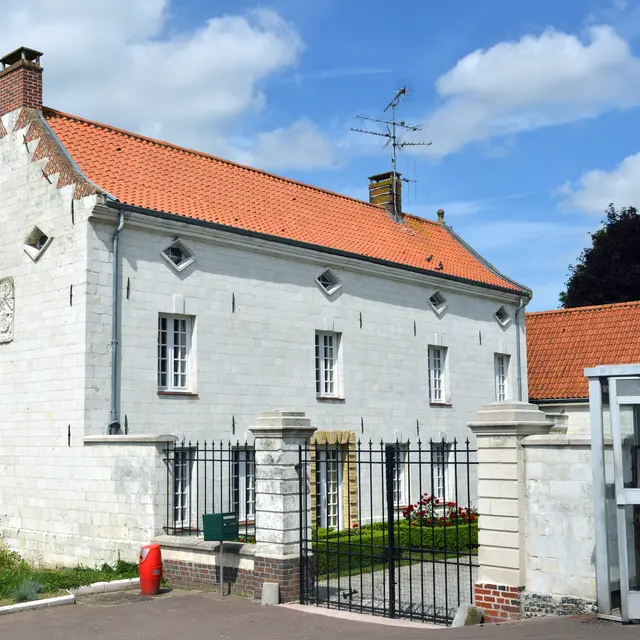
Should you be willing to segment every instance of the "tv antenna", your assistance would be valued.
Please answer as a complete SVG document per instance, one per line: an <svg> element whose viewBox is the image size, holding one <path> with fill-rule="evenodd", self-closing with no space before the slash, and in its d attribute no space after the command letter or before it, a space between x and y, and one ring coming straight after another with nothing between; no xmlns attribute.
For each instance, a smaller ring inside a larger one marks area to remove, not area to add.
<svg viewBox="0 0 640 640"><path fill-rule="evenodd" d="M396 109L400 103L402 97L407 95L407 89L406 86L398 90L392 101L388 104L384 110L385 113L391 110L391 120L380 119L358 115L358 118L365 121L374 122L384 125L385 131L375 131L356 128L351 128L352 131L387 138L384 148L391 145L392 149L393 204L394 216L397 221L400 217L401 212L398 210L397 195L397 189L398 179L407 182L416 182L405 178L401 178L397 171L397 152L407 147L420 146L430 146L432 142L420 141L412 142L400 140L398 136L398 129L413 132L423 131L424 125L410 125L402 121L398 122L396 119Z"/></svg>

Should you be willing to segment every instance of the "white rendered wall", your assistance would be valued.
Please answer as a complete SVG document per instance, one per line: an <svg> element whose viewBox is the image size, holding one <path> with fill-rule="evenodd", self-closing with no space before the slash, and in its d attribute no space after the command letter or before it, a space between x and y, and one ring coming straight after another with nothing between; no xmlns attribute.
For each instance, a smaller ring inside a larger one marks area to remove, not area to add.
<svg viewBox="0 0 640 640"><path fill-rule="evenodd" d="M354 430L364 440L418 439L438 438L467 437L466 425L480 405L495 399L494 352L511 354L509 385L511 398L516 396L515 323L503 329L492 315L502 303L514 317L515 297L477 289L484 297L455 291L443 280L405 282L360 272L355 261L316 254L311 261L298 259L292 250L289 255L266 255L254 241L244 237L239 248L207 239L202 229L182 224L163 234L150 230L152 218L146 218L149 226L145 231L126 223L121 236L123 281L122 302L122 380L121 419L126 415L130 433L172 432L187 438L244 438L250 424L263 411L282 407L306 412L318 429ZM182 312L195 317L195 356L197 360L197 396L162 397L157 394L157 314ZM317 329L342 332L343 400L316 400L314 369L314 333ZM431 406L428 397L427 345L447 345L451 406ZM93 276L98 285L97 308L104 309L111 300L111 265L108 254L113 225L95 222L92 251L99 256ZM87 410L87 427L92 434L103 431L108 421L108 378L102 374L109 362L107 353L96 361ZM198 257L194 265L177 275L159 254L178 234ZM313 280L328 265L344 284L338 293L328 299ZM104 353L110 334L110 318L106 313L89 337L91 352ZM448 310L439 318L426 301L437 286L448 300ZM127 280L131 294L126 300Z"/></svg>

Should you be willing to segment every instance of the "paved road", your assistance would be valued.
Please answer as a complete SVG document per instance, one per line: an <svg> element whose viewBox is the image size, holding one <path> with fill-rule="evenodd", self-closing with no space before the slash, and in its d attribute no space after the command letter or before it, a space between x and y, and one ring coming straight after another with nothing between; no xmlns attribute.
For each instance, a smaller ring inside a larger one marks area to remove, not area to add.
<svg viewBox="0 0 640 640"><path fill-rule="evenodd" d="M262 607L245 599L229 597L222 602L217 595L188 593L148 600L105 604L92 599L79 605L0 616L0 639L5 640L237 640L389 640L400 637L404 640L424 640L425 636L446 634L446 640L469 640L479 638L490 640L600 640L604 636L609 640L638 640L640 628L590 621L559 619L533 620L521 623L447 630L423 628L404 628L340 619L278 607Z"/></svg>
<svg viewBox="0 0 640 640"><path fill-rule="evenodd" d="M399 567L396 576L396 611L402 616L430 620L433 616L440 621L453 619L460 603L471 601L472 588L477 576L477 567L451 562L435 562L425 561ZM389 586L387 572L382 570L374 572L324 580L320 577L315 588L310 591L309 596L311 600L328 603L333 607L340 606L344 608L351 605L353 611L365 610L389 610Z"/></svg>

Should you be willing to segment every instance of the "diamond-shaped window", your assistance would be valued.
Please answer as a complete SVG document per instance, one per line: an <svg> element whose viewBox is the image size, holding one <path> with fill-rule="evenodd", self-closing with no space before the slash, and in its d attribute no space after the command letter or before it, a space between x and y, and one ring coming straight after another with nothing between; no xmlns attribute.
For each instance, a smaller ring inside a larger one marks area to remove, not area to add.
<svg viewBox="0 0 640 640"><path fill-rule="evenodd" d="M429 302L435 312L439 315L444 312L447 306L447 301L443 294L438 290L429 297Z"/></svg>
<svg viewBox="0 0 640 640"><path fill-rule="evenodd" d="M34 262L38 260L51 243L53 238L47 234L39 227L35 226L25 241L24 248L25 252L31 257Z"/></svg>
<svg viewBox="0 0 640 640"><path fill-rule="evenodd" d="M194 253L182 240L178 238L161 252L163 257L174 270L180 272L194 262L196 258Z"/></svg>
<svg viewBox="0 0 640 640"><path fill-rule="evenodd" d="M316 279L316 281L321 288L329 295L331 295L341 288L342 283L331 269L328 268L320 274Z"/></svg>
<svg viewBox="0 0 640 640"><path fill-rule="evenodd" d="M496 319L502 326L506 326L509 322L511 318L504 306L501 306L494 314Z"/></svg>

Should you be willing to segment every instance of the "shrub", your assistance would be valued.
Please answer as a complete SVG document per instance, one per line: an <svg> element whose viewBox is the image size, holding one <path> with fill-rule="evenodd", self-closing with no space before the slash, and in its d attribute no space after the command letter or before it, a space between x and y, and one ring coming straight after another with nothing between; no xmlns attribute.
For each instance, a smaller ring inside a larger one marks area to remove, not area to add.
<svg viewBox="0 0 640 640"><path fill-rule="evenodd" d="M28 569L28 564L16 552L12 551L0 540L0 572L11 571L22 571Z"/></svg>
<svg viewBox="0 0 640 640"><path fill-rule="evenodd" d="M12 595L13 598L16 603L29 602L37 599L38 595L43 591L43 585L39 582L35 580L31 580L27 579L20 584L20 586L15 589Z"/></svg>
<svg viewBox="0 0 640 640"><path fill-rule="evenodd" d="M386 561L388 552L386 524L376 523L369 527L368 525L356 530L346 530L338 532L330 532L323 537L314 538L313 545L316 573L320 575L366 570L373 566ZM405 552L405 559L409 559L409 551L413 552L410 559L419 559L418 553L436 554L457 553L468 552L476 548L478 536L477 523L441 526L413 526L408 520L395 524L395 546Z"/></svg>

